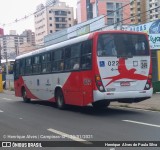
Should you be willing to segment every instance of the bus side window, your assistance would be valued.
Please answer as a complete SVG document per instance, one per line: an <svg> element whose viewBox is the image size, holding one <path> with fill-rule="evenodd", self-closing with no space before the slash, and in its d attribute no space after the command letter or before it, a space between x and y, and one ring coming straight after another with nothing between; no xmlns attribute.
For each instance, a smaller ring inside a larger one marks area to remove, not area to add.
<svg viewBox="0 0 160 150"><path fill-rule="evenodd" d="M20 60L20 74L23 75L24 75L25 71L25 59L21 59L23 60Z"/></svg>
<svg viewBox="0 0 160 150"><path fill-rule="evenodd" d="M32 74L32 64L31 57L27 58L26 57L25 66L25 75L29 75Z"/></svg>
<svg viewBox="0 0 160 150"><path fill-rule="evenodd" d="M81 43L78 43L71 46L71 63L73 64L71 64L73 68L73 70L79 70L80 68L80 61L81 47Z"/></svg>
<svg viewBox="0 0 160 150"><path fill-rule="evenodd" d="M46 53L42 54L42 73L49 73L51 70L51 53Z"/></svg>
<svg viewBox="0 0 160 150"><path fill-rule="evenodd" d="M52 52L52 62L53 60L52 65L52 72L63 71L64 69L64 59L63 61L64 57L64 50L63 49L59 49Z"/></svg>
<svg viewBox="0 0 160 150"><path fill-rule="evenodd" d="M35 74L39 74L41 70L40 57L40 55L36 55L38 56L34 56L33 59L33 73Z"/></svg>
<svg viewBox="0 0 160 150"><path fill-rule="evenodd" d="M15 69L14 73L15 79L18 79L19 77L20 72L19 68L20 70L19 61L17 59L15 62Z"/></svg>
<svg viewBox="0 0 160 150"><path fill-rule="evenodd" d="M64 62L65 66L65 70L71 70L72 68L71 54L71 46L69 46L65 48L65 64Z"/></svg>
<svg viewBox="0 0 160 150"><path fill-rule="evenodd" d="M92 42L93 41L89 40L82 43L82 52L81 61L81 65L82 69L91 69L91 64L92 58L91 60L92 55L91 57L92 51Z"/></svg>

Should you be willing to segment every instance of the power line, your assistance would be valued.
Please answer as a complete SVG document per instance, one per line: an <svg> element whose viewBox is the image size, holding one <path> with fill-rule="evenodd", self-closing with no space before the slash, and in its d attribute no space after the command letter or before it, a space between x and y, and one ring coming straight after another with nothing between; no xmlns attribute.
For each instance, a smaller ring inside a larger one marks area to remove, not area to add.
<svg viewBox="0 0 160 150"><path fill-rule="evenodd" d="M103 16L103 17L96 20L83 26L78 28L79 29L75 29L74 31L68 33L61 36L47 41L48 42L61 38L67 35L79 30L80 29L81 29L85 26L92 24L106 17L106 16L110 16L109 15L114 13L123 8L129 5L135 1L136 0L131 1L130 3L128 3L125 5L119 8L114 11L112 11L112 12L108 14Z"/></svg>
<svg viewBox="0 0 160 150"><path fill-rule="evenodd" d="M160 8L160 6L158 6L154 8L143 12L141 13L137 13L139 14L130 17L122 20L118 22L116 22L110 25L105 26L101 29L109 27L121 22L122 24L124 20L125 21L137 16L140 16L138 15L143 14L147 12L151 11L155 9ZM55 40L67 35L72 33L84 27L83 25L82 27L75 30L66 34L61 36L47 41L48 42ZM100 19L98 19L90 23L85 25L86 26L91 24L95 22L100 20L101 19L102 19L101 17ZM124 5L126 6L130 4L134 1L136 0L134 0L128 4ZM103 17L103 18L107 16L110 14L106 15ZM116 9L114 12L111 13L113 13L117 11ZM96 31L98 30L93 30Z"/></svg>
<svg viewBox="0 0 160 150"><path fill-rule="evenodd" d="M15 21L5 24L6 23L1 23L1 24L3 27L9 25L11 25L20 21L24 20L28 18L36 13L37 13L53 5L55 3L53 2L51 3L50 4L45 6L43 4L44 7L41 9L33 12L27 15L26 15L23 17L19 19L16 18Z"/></svg>
<svg viewBox="0 0 160 150"><path fill-rule="evenodd" d="M116 12L121 9L129 5L136 0L133 0L133 1L119 8L114 11L112 11L112 12L108 14L103 16L103 17L96 20L91 23L84 25L87 26L85 25L89 25L102 19L111 14ZM21 20L25 19L30 16L34 14L43 10L53 4L52 2L50 5L46 5L44 8L37 11L26 16L25 17L18 20L16 18L15 22L12 23L16 23ZM83 26L79 28L74 31L71 32L66 34L66 35L72 33L84 27L84 26ZM57 39L58 39L64 36L66 36L64 35L62 36L48 41L47 42ZM43 44L43 43L42 42L42 44ZM38 45L37 44L37 46L38 46Z"/></svg>
<svg viewBox="0 0 160 150"><path fill-rule="evenodd" d="M130 19L140 15L153 10L159 8L160 6L154 8L141 13L139 13L136 15L130 17L122 20L114 23L110 25L108 25L102 28L102 29L105 28L106 28L113 25L117 24L121 22L123 23L123 21L129 20L130 22L129 18ZM121 9L129 5L135 1L136 0L134 0L129 3L123 6L108 14L103 16L103 17L96 20L92 22L85 25L86 26L94 23L95 22L96 22L111 14L116 12ZM49 42L60 38L67 35L72 33L84 27L84 26L81 27L73 31L59 37L52 39L46 42ZM39 46L43 46L45 45L41 45ZM40 9L39 11L41 11Z"/></svg>

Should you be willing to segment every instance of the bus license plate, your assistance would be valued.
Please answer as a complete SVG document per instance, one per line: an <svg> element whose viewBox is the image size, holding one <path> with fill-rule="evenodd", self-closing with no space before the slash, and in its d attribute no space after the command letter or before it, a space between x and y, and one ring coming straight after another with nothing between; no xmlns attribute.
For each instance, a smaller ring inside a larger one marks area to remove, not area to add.
<svg viewBox="0 0 160 150"><path fill-rule="evenodd" d="M120 86L130 86L130 82L128 81L124 81L126 82L122 82L121 81Z"/></svg>

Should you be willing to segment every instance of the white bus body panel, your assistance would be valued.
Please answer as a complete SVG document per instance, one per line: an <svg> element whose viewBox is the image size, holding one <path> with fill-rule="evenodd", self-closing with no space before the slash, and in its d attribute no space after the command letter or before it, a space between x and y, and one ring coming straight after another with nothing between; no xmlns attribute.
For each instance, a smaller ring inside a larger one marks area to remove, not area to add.
<svg viewBox="0 0 160 150"><path fill-rule="evenodd" d="M125 59L124 64L121 64L122 69L123 70L125 70L124 73L120 71L121 69L119 66L119 63L121 58L113 57L98 57L97 60L99 71L105 91L106 92L101 92L97 90L93 92L94 101L105 99L111 99L136 98L151 97L153 92L152 88L149 89L151 90L144 90L147 80L142 78L148 78L150 66L150 57L148 56L135 56L137 57L129 58ZM125 76L125 78L122 77Z"/></svg>
<svg viewBox="0 0 160 150"><path fill-rule="evenodd" d="M24 76L23 79L25 84L32 94L39 99L44 100L48 100L53 98L54 96L54 92L56 87L63 87L63 86L67 80L70 74L71 73L63 73L57 74L59 73L55 74L57 73L53 74L46 74L40 75Z"/></svg>

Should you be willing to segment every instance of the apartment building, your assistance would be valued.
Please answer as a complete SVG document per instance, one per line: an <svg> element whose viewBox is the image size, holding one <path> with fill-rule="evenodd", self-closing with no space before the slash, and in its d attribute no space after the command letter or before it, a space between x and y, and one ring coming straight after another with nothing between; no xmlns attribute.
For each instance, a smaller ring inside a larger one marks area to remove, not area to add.
<svg viewBox="0 0 160 150"><path fill-rule="evenodd" d="M27 37L27 43L34 46L35 44L35 34L36 33L32 32L32 30L24 30L26 31L22 31L24 32L20 35L25 36Z"/></svg>
<svg viewBox="0 0 160 150"><path fill-rule="evenodd" d="M62 30L62 29L70 27L74 25L74 18L73 7L71 7L67 6L65 2L60 2L57 0L58 1L53 0L55 1L51 3L51 5L46 4L46 6L45 6L42 4L41 3L38 7L37 5L37 10L34 16L35 20L35 39L36 45L43 45L44 43L44 36L45 36L49 34L54 33L54 32Z"/></svg>
<svg viewBox="0 0 160 150"><path fill-rule="evenodd" d="M148 13L147 17L149 23L150 20L150 22L155 20L160 19L160 0L147 0L147 12L148 10L147 15ZM148 11L149 10L151 11Z"/></svg>
<svg viewBox="0 0 160 150"><path fill-rule="evenodd" d="M105 15L106 16L105 19L107 21L105 21L107 25L116 25L121 24L119 23L125 24L129 22L130 22L130 4L129 6L130 1L128 0L77 0L77 17L78 23L80 23L91 19L101 15Z"/></svg>
<svg viewBox="0 0 160 150"><path fill-rule="evenodd" d="M26 36L18 35L15 33L17 32L12 30L9 35L6 35L0 36L0 42L2 49L1 54L2 58L4 58L5 60L6 57L12 59L14 59L19 52L19 46L25 43L27 43L27 38Z"/></svg>
<svg viewBox="0 0 160 150"><path fill-rule="evenodd" d="M131 2L130 8L131 10L131 24L142 24L147 22L147 0L134 0L136 1L130 0Z"/></svg>

